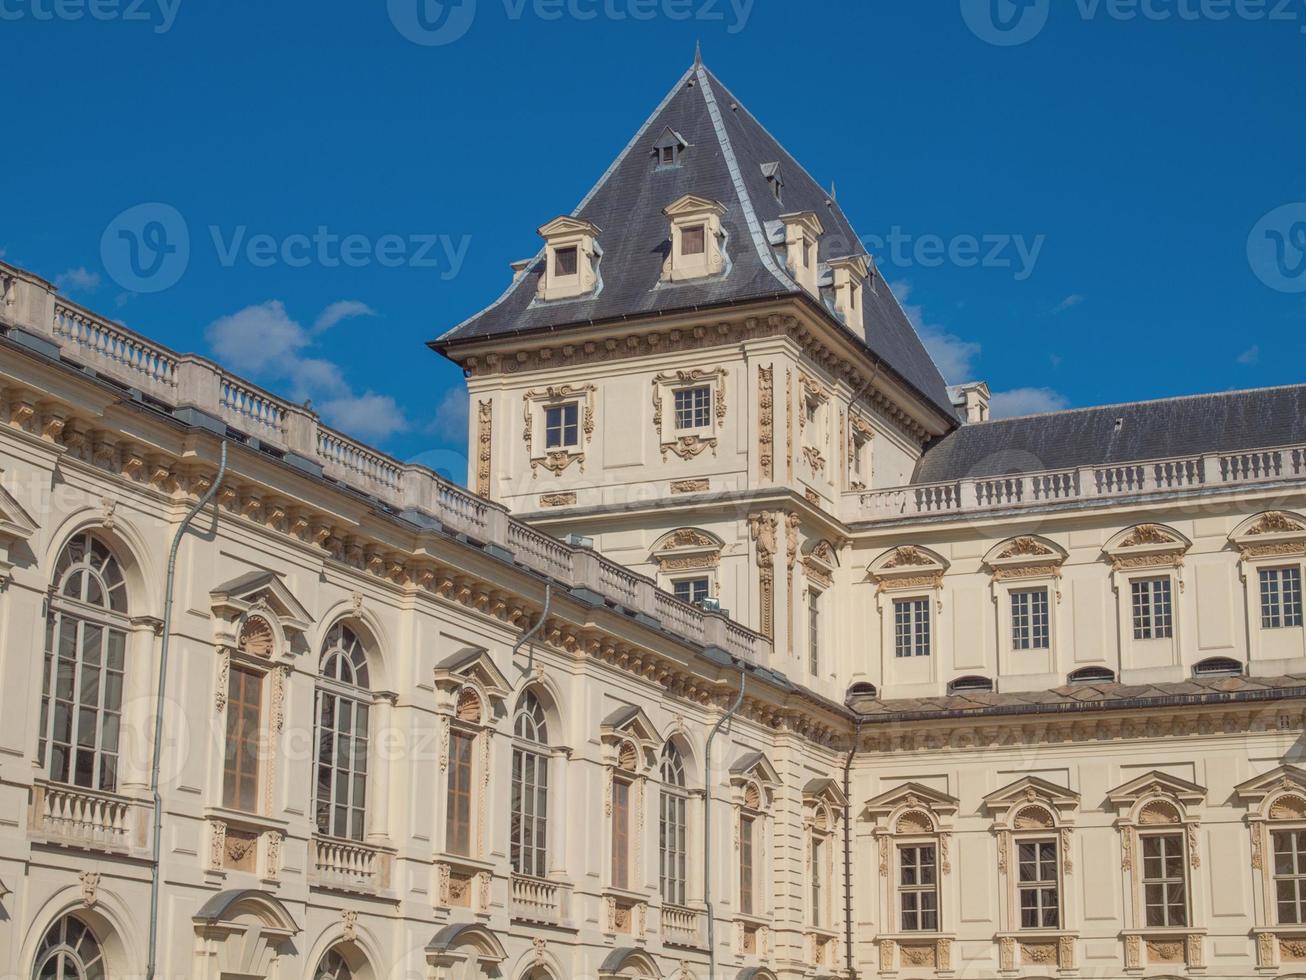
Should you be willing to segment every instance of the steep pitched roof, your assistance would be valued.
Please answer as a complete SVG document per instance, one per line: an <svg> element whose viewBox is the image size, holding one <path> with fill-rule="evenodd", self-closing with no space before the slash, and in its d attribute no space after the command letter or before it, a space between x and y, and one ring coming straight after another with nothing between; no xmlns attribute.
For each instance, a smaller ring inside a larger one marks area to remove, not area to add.
<svg viewBox="0 0 1306 980"><path fill-rule="evenodd" d="M1082 409L972 424L959 428L927 448L912 481L919 484L1223 452L1306 444L1306 385L1293 386L1219 393Z"/></svg>
<svg viewBox="0 0 1306 980"><path fill-rule="evenodd" d="M771 241L782 214L816 212L825 228L818 256L821 262L866 252L857 234L837 203L705 67L697 63L682 78L573 214L601 228L598 289L577 299L544 302L537 299L537 282L544 269L542 251L496 303L443 335L432 345L445 354L460 342L504 335L536 332L604 320L701 308L786 295L806 296L788 274ZM955 414L941 376L886 282L864 292L865 347L951 419ZM713 278L670 284L659 281L670 243L664 208L687 193L722 202L727 209L721 220L728 260L727 272ZM671 130L688 144L677 166L655 166L652 150L661 134ZM777 200L767 179L777 163L784 178L783 201ZM832 305L821 303L832 317Z"/></svg>

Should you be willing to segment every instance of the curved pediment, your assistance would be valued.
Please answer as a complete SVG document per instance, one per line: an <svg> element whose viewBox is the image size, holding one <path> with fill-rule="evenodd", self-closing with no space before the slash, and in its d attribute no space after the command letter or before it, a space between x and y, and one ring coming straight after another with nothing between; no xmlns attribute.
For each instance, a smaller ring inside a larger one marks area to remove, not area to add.
<svg viewBox="0 0 1306 980"><path fill-rule="evenodd" d="M994 547L986 554L983 560L996 577L1013 577L1027 570L1032 573L1055 573L1068 558L1068 551L1048 538L1036 535L1025 535L1007 539Z"/></svg>
<svg viewBox="0 0 1306 980"><path fill-rule="evenodd" d="M1192 541L1174 528L1158 524L1140 524L1119 532L1108 541L1103 550L1104 554L1109 557L1116 569L1158 566L1182 566L1184 556L1191 547Z"/></svg>
<svg viewBox="0 0 1306 980"><path fill-rule="evenodd" d="M1244 558L1287 556L1306 554L1306 517L1288 511L1267 511L1246 519L1234 530L1229 539L1241 552Z"/></svg>
<svg viewBox="0 0 1306 980"><path fill-rule="evenodd" d="M913 545L905 545L888 550L876 558L868 567L868 573L884 587L927 580L936 585L941 584L942 575L947 571L949 564L941 555L925 547Z"/></svg>

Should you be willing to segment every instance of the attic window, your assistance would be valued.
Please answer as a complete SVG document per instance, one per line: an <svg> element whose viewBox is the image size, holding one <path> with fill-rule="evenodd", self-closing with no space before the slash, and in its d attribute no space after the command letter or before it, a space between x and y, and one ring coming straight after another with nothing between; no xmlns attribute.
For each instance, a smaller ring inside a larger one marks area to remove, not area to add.
<svg viewBox="0 0 1306 980"><path fill-rule="evenodd" d="M682 232L682 254L688 256L703 255L706 250L706 229L704 225L686 227Z"/></svg>
<svg viewBox="0 0 1306 980"><path fill-rule="evenodd" d="M779 163L767 163L762 165L761 169L775 200L782 203L783 199L783 188L784 182L781 173Z"/></svg>
<svg viewBox="0 0 1306 980"><path fill-rule="evenodd" d="M1067 681L1070 685L1101 683L1114 683L1116 679L1115 673L1107 667L1087 667L1073 672L1068 676Z"/></svg>
<svg viewBox="0 0 1306 980"><path fill-rule="evenodd" d="M555 274L559 276L575 276L578 271L578 247L573 246L560 248L555 251Z"/></svg>
<svg viewBox="0 0 1306 980"><path fill-rule="evenodd" d="M658 169L678 166L688 145L681 135L668 127L657 140L653 148L653 155L655 164Z"/></svg>
<svg viewBox="0 0 1306 980"><path fill-rule="evenodd" d="M1240 676L1244 675L1244 666L1239 662L1229 658L1216 657L1204 660L1195 665L1193 669L1194 677L1207 677Z"/></svg>
<svg viewBox="0 0 1306 980"><path fill-rule="evenodd" d="M976 676L958 678L948 685L948 694L953 695L975 693L992 693L994 685L992 679Z"/></svg>
<svg viewBox="0 0 1306 980"><path fill-rule="evenodd" d="M674 165L676 152L674 147L669 146L661 149L661 163L666 166Z"/></svg>

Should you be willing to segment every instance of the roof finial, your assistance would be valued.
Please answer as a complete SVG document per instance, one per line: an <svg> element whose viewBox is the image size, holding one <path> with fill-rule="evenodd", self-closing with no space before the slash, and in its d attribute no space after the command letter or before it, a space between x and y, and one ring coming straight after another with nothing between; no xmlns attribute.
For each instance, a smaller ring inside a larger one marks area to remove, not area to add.
<svg viewBox="0 0 1306 980"><path fill-rule="evenodd" d="M697 68L703 66L701 40L696 42L696 46L694 66Z"/></svg>

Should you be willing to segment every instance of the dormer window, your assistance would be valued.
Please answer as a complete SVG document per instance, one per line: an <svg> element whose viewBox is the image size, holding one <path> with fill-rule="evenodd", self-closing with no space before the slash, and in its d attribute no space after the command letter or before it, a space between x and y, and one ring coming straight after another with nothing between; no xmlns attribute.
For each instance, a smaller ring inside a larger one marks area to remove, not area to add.
<svg viewBox="0 0 1306 980"><path fill-rule="evenodd" d="M592 292L597 284L597 263L601 253L597 240L600 230L591 223L571 217L559 217L539 229L539 233L546 241L546 254L545 271L538 282L538 297L544 301L573 298Z"/></svg>
<svg viewBox="0 0 1306 980"><path fill-rule="evenodd" d="M865 257L858 255L848 257L832 259L829 263L833 276L834 302L836 314L848 328L859 335L864 334L863 299L863 286L867 278L868 266Z"/></svg>
<svg viewBox="0 0 1306 980"><path fill-rule="evenodd" d="M657 169L679 166L688 145L684 138L677 132L667 127L654 144L653 155Z"/></svg>
<svg viewBox="0 0 1306 980"><path fill-rule="evenodd" d="M785 242L788 271L802 288L816 296L819 292L818 277L818 244L824 229L819 217L810 211L781 216L785 229Z"/></svg>
<svg viewBox="0 0 1306 980"><path fill-rule="evenodd" d="M764 163L761 167L773 197L778 202L782 202L784 182L779 163Z"/></svg>
<svg viewBox="0 0 1306 980"><path fill-rule="evenodd" d="M665 209L664 213L671 221L671 246L663 270L663 281L675 282L718 274L725 269L725 258L722 246L723 236L720 220L726 209L718 202L690 194L681 198Z"/></svg>

